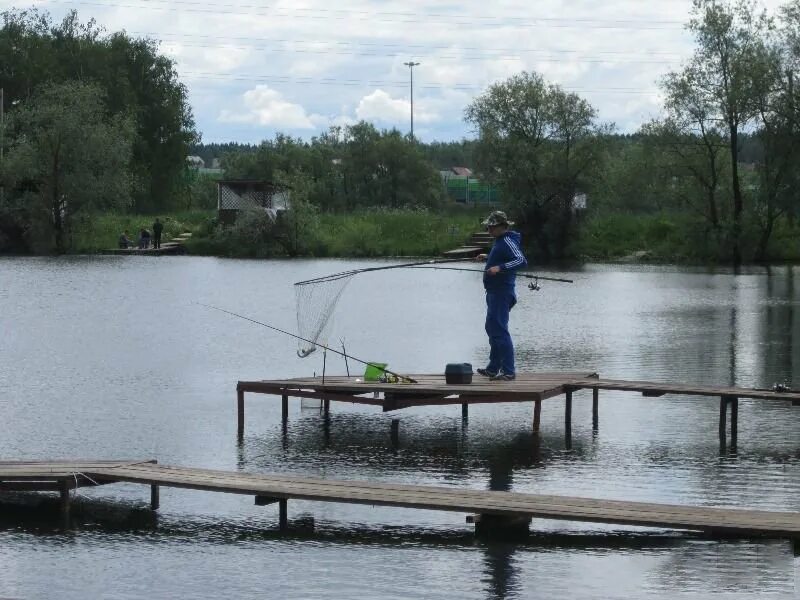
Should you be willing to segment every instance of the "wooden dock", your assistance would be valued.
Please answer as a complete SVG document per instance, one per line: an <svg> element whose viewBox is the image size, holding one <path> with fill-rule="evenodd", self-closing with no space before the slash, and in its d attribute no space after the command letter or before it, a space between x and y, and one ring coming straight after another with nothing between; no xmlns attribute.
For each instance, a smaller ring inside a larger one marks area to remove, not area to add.
<svg viewBox="0 0 800 600"><path fill-rule="evenodd" d="M506 531L512 528L527 533L530 519L535 518L700 531L708 534L749 537L758 536L796 539L800 537L800 513L687 506L599 499L440 487L267 475L162 465L153 460L127 461L34 461L0 462L0 499L4 491L59 491L63 516L69 515L72 488L125 482L147 485L151 487L151 506L155 511L159 506L159 490L161 486L254 496L256 505L279 503L279 524L282 530L288 527L287 500L294 499L322 502L346 503L468 513L483 533L490 534L492 529Z"/></svg>
<svg viewBox="0 0 800 600"><path fill-rule="evenodd" d="M161 243L159 248L150 247L145 249L136 247L124 248L114 248L103 250L100 254L117 255L146 255L151 256L180 255L186 253L185 243L192 235L189 231L167 241Z"/></svg>
<svg viewBox="0 0 800 600"><path fill-rule="evenodd" d="M324 412L328 417L331 402L345 402L378 406L384 411L392 411L412 407L438 405L462 405L462 418L467 418L469 404L509 402L533 402L532 422L534 434L540 431L541 405L544 400L563 395L565 399L564 408L565 435L568 447L571 443L572 405L573 394L584 389L591 390L593 399L592 424L596 431L599 427L599 390L609 390L637 392L650 399L670 394L719 398L720 405L718 431L721 445L727 445L728 427L728 412L730 412L730 437L732 448L738 443L738 399L784 401L800 407L800 393L760 389L659 382L600 379L595 372L577 372L518 373L516 380L508 382L492 382L475 374L472 384L446 384L444 375L426 374L410 375L417 383L394 383L366 382L360 377L335 376L256 381L239 381L237 385L237 430L239 439L243 439L245 411L244 392L281 396L282 402L282 420L285 428L288 421L288 401L289 397L321 399Z"/></svg>
<svg viewBox="0 0 800 600"><path fill-rule="evenodd" d="M471 258L483 253L487 253L494 243L494 239L489 233L484 230L472 234L465 244L457 248L443 252L443 256L449 258Z"/></svg>

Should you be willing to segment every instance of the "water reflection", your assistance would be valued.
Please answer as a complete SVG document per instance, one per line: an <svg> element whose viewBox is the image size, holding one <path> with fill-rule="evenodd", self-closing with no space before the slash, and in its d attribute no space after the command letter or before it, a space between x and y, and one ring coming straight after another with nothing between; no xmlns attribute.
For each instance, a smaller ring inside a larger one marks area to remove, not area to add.
<svg viewBox="0 0 800 600"><path fill-rule="evenodd" d="M517 544L501 543L488 543L484 549L485 576L484 580L487 585L487 598L494 600L502 600L515 595L518 590L517 574L513 559L517 548Z"/></svg>
<svg viewBox="0 0 800 600"><path fill-rule="evenodd" d="M367 265L366 261L223 261L210 258L123 259L0 259L0 416L9 426L0 440L2 458L95 457L157 457L161 462L221 469L690 504L800 510L800 410L781 402L740 401L739 447L720 456L717 434L718 400L682 397L643 398L634 394L603 392L600 397L601 429L592 432L591 393L574 395L571 448L565 448L563 399L543 403L540 437L533 436L531 403L472 407L465 422L457 406L416 409L385 415L371 408L334 403L329 420L291 404L288 428L282 431L279 402L248 401L247 436L236 444L235 381L302 376L321 371L321 359L297 360L293 345L260 329L213 315L191 303L206 302L294 329L293 281ZM798 560L786 543L713 541L686 535L641 534L635 529L565 522L533 522L531 539L511 545L476 541L461 514L291 502L289 535L278 534L275 507L254 507L252 498L163 490L161 516L148 520L142 489L106 486L85 493L123 507L119 516L99 518L101 499L65 533L59 523L40 525L0 509L0 596L45 597L77 573L92 573L61 597L138 596L144 580L171 596L218 597L220 588L237 597L251 597L268 589L287 598L330 598L332 589L344 597L523 598L537 593L545 597L672 597L683 592L747 599L763 590L790 598ZM800 382L794 351L800 331L796 267L744 268L738 276L727 269L586 265L564 274L577 280L573 286L548 285L535 295L524 290L512 319L520 370L598 371L604 377L771 387L776 382ZM481 279L465 272L397 272L390 278L354 279L343 297L331 339L346 337L348 351L406 372L439 372L447 362L480 362L486 356ZM146 296L118 292L153 280L159 282ZM391 418L401 419L396 442L392 440ZM52 550L59 543L70 544L69 553Z"/></svg>
<svg viewBox="0 0 800 600"><path fill-rule="evenodd" d="M289 464L294 471L299 463L304 463L308 469L323 470L327 473L363 473L366 477L389 473L393 477L402 476L432 478L450 482L474 480L481 471L487 472L487 489L511 490L514 470L526 471L541 468L549 462L590 460L594 437L582 437L568 455L563 451L563 440L560 430L549 430L537 436L528 429L499 437L490 423L479 422L479 416L474 416L472 426L466 429L458 418L408 416L400 419L399 445L392 445L389 419L381 415L337 413L335 403L328 421L322 415L306 416L289 421L286 436L280 435L274 427L260 433L246 435L239 449L239 467L245 471L268 472L283 471Z"/></svg>

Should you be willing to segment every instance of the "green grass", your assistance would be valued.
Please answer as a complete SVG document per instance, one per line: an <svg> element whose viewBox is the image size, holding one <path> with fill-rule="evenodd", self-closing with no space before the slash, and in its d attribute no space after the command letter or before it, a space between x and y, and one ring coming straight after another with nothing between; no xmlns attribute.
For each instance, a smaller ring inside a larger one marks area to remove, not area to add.
<svg viewBox="0 0 800 600"><path fill-rule="evenodd" d="M451 206L440 211L396 210L375 209L346 214L321 214L307 241L308 255L325 257L437 256L466 242L472 233L481 230L480 222L488 210ZM569 251L571 256L585 260L615 260L641 252L647 253L643 260L679 262L728 261L727 248L706 231L703 221L688 214L643 215L611 213L592 216L581 222ZM188 231L194 234L186 245L189 254L227 256L276 256L282 253L280 244L269 244L265 247L243 247L241 238L219 235L214 226L216 211L200 210L158 215L164 225L163 241ZM126 229L135 241L142 226L151 230L155 215L133 215L101 214L76 225L73 238L73 253L92 253L116 247L120 233ZM782 219L777 224L768 248L768 261L800 261L800 230L795 223ZM757 236L752 224L746 224L743 245L745 260L752 260Z"/></svg>
<svg viewBox="0 0 800 600"><path fill-rule="evenodd" d="M322 215L315 242L312 246L314 254L320 256L342 256L365 257L390 256L436 256L445 251L462 245L472 233L481 229L478 216L469 212L444 214L430 212L403 210L381 211L366 211L343 215Z"/></svg>
<svg viewBox="0 0 800 600"><path fill-rule="evenodd" d="M130 239L135 242L141 229L146 228L152 232L152 224L157 216L164 225L161 241L166 241L182 233L189 231L193 232L203 227L206 222L215 216L215 211L199 211L194 211L155 215L140 215L96 214L89 219L76 224L73 236L73 253L94 253L106 249L117 248L119 236L123 231L128 230Z"/></svg>
<svg viewBox="0 0 800 600"><path fill-rule="evenodd" d="M569 253L578 258L593 260L612 260L629 256L636 252L647 252L646 260L678 262L728 262L730 249L722 232L716 235L710 232L704 220L685 213L641 215L617 213L592 216L582 223ZM767 261L797 261L800 257L800 229L786 219L781 219L777 223L768 247ZM754 259L758 232L754 224L746 219L743 224L742 251L746 262Z"/></svg>
<svg viewBox="0 0 800 600"><path fill-rule="evenodd" d="M319 214L313 226L309 226L303 240L303 254L308 256L331 257L436 256L447 250L461 246L474 232L482 229L480 222L485 216L485 209L475 210L452 207L441 211L372 209L346 214ZM205 226L199 226L194 229L195 234L186 246L190 254L236 257L264 257L281 255L284 251L282 244L270 244L258 236L247 235L235 228L223 231ZM274 235L284 235L287 233L278 231Z"/></svg>
<svg viewBox="0 0 800 600"><path fill-rule="evenodd" d="M581 224L577 238L570 250L572 254L580 258L603 260L623 258L638 252L646 252L648 260L667 261L694 261L706 259L714 259L717 251L709 239L702 222L689 215L683 214L658 214L642 215L619 213L610 213L589 218Z"/></svg>

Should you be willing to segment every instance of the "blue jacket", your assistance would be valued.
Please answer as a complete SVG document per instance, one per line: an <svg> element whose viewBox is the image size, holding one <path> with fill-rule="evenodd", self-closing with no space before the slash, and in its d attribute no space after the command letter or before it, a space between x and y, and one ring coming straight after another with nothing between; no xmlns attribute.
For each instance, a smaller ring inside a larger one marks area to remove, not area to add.
<svg viewBox="0 0 800 600"><path fill-rule="evenodd" d="M516 275L516 270L527 266L527 261L521 249L521 235L515 231L509 231L496 239L487 257L486 270L493 266L500 266L501 270L496 275L483 274L484 287L487 292L500 291L514 291Z"/></svg>

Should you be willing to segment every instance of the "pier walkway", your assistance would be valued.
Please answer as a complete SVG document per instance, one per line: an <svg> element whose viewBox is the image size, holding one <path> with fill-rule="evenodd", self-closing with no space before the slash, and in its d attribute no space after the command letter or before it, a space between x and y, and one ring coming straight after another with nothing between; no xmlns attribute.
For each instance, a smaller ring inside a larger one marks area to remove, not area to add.
<svg viewBox="0 0 800 600"><path fill-rule="evenodd" d="M794 406L800 406L800 392L723 386L697 385L678 383L600 379L595 372L568 372L518 373L516 380L507 382L492 382L476 375L471 384L446 384L444 375L426 374L410 375L417 383L388 383L363 381L361 377L335 376L256 381L239 381L237 385L237 429L240 440L244 436L245 392L280 396L282 400L282 415L284 428L288 420L288 399L292 397L321 399L326 417L329 413L331 401L379 406L384 412L419 406L461 404L463 418L467 418L469 404L508 402L533 402L533 429L536 434L540 429L541 407L543 400L564 395L565 434L568 446L571 442L572 406L573 394L584 389L592 390L593 406L593 429L599 428L599 390L608 390L636 392L648 398L655 398L670 394L719 398L720 405L718 429L721 445L727 445L729 411L731 445L736 446L738 438L738 411L739 399L789 402Z"/></svg>
<svg viewBox="0 0 800 600"><path fill-rule="evenodd" d="M152 256L181 255L186 253L185 243L192 237L192 232L185 232L167 241L161 243L159 248L155 248L151 246L145 249L136 247L124 248L112 248L101 251L100 254L117 255L147 255Z"/></svg>
<svg viewBox="0 0 800 600"><path fill-rule="evenodd" d="M61 492L61 510L66 517L70 509L70 490L80 487L126 482L151 486L151 508L159 509L159 486L229 493L254 496L256 505L279 503L279 524L282 530L288 528L287 503L288 499L458 512L479 515L468 519L486 532L514 528L527 533L530 519L535 518L689 530L721 535L750 537L759 536L800 539L800 512L783 512L688 506L469 489L281 476L161 465L153 461L17 461L0 463L0 499L3 492L13 490Z"/></svg>

